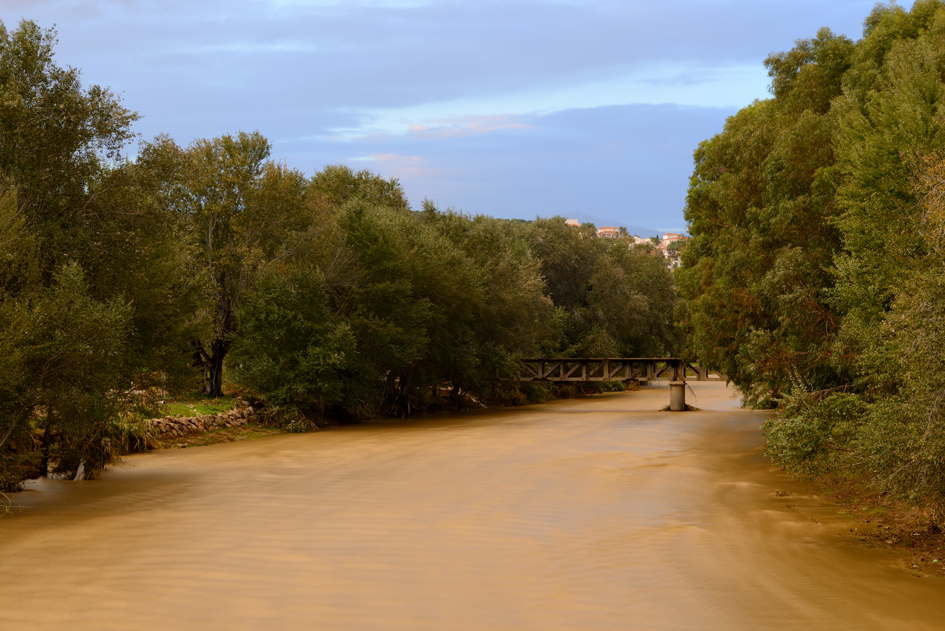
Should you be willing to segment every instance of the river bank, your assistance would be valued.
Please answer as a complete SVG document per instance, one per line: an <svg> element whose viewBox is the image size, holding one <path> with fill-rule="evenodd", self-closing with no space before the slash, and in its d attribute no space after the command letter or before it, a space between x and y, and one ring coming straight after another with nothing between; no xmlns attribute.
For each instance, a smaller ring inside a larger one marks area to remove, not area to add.
<svg viewBox="0 0 945 631"><path fill-rule="evenodd" d="M222 409L213 413L201 414L194 408L192 413L170 415L149 419L143 422L144 435L135 437L133 449L127 449L124 455L138 451L145 451L155 449L180 448L196 446L204 446L256 437L283 433L281 429L260 423L260 418L253 406L243 399L236 399L231 409ZM131 447L131 441L126 439L126 447Z"/></svg>
<svg viewBox="0 0 945 631"><path fill-rule="evenodd" d="M871 489L860 481L840 478L819 478L812 481L834 505L838 515L854 523L847 533L841 533L841 537L851 545L869 549L889 551L897 555L897 567L904 573L919 577L945 578L945 535L919 506Z"/></svg>
<svg viewBox="0 0 945 631"><path fill-rule="evenodd" d="M179 413L145 420L142 425L144 433L134 441L126 440L123 455L156 449L180 448L209 445L264 436L317 430L340 424L334 420L325 418L305 419L295 415L296 427L277 413L268 412L264 402L258 401L255 406L240 398L233 398L231 408L225 409L210 405L214 412L199 414L196 405L190 405L193 413ZM447 388L430 399L425 407L417 406L414 415L464 410L515 407L564 399L572 399L592 396L608 392L619 392L638 389L637 382L587 382L565 383L537 382L523 385L504 382L493 393L488 406L467 393L455 398ZM175 402L168 406L180 411L188 406Z"/></svg>

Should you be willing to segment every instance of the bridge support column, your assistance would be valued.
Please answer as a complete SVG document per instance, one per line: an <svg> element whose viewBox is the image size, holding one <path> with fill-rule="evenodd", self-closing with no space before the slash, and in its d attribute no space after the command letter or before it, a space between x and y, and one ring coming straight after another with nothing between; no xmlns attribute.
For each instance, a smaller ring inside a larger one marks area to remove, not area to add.
<svg viewBox="0 0 945 631"><path fill-rule="evenodd" d="M686 381L671 381L669 385L670 387L670 411L686 411L685 393Z"/></svg>

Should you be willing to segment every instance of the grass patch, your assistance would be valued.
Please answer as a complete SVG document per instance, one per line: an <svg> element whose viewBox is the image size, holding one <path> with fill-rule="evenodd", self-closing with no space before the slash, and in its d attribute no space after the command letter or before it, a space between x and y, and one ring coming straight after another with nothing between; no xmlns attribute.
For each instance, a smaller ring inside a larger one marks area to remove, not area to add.
<svg viewBox="0 0 945 631"><path fill-rule="evenodd" d="M232 410L236 407L236 398L232 397L223 397L214 399L202 398L197 398L167 402L160 407L161 413L168 416L178 416L189 417L218 414Z"/></svg>

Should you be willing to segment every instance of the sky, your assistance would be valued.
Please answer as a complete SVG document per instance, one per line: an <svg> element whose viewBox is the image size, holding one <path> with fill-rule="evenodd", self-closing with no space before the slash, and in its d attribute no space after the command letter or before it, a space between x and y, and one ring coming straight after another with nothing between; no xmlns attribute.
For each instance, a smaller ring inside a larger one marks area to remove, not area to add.
<svg viewBox="0 0 945 631"><path fill-rule="evenodd" d="M826 26L856 40L874 0L482 0L0 0L0 18L9 30L25 18L58 31L57 63L82 69L83 84L107 86L143 117L134 128L146 141L163 132L185 147L195 139L258 130L272 142L272 157L310 175L333 163L398 179L415 209L426 199L468 213L521 219L558 215L602 225L623 226L642 236L685 231L685 196L697 144L721 131L726 118L756 99L769 98L765 58Z"/></svg>

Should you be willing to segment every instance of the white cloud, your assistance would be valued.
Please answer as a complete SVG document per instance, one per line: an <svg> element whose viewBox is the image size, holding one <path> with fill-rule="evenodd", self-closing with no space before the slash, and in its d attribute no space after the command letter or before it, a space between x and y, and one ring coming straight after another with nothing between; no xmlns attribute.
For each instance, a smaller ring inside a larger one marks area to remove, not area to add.
<svg viewBox="0 0 945 631"><path fill-rule="evenodd" d="M531 129L533 125L523 122L519 117L504 115L467 115L440 119L431 119L417 124L406 120L400 121L400 128L390 131L375 131L359 136L355 130L345 130L340 132L335 140L380 142L405 137L410 140L445 140L474 135L484 135L499 131Z"/></svg>
<svg viewBox="0 0 945 631"><path fill-rule="evenodd" d="M434 0L267 0L267 4L282 10L287 10L303 8L338 7L355 7L395 9L404 8L418 8L430 6L437 4Z"/></svg>
<svg viewBox="0 0 945 631"><path fill-rule="evenodd" d="M652 63L633 71L607 78L545 86L541 89L485 95L475 95L447 101L422 103L404 108L361 110L362 124L354 128L340 128L332 130L339 139L355 139L369 136L376 139L385 135L422 135L428 138L451 138L464 135L510 129L523 129L529 127L516 118L573 109L583 109L616 105L643 104L653 105L666 104L701 107L742 107L757 99L767 98L768 76L761 62L754 64L716 66ZM495 112L511 112L496 116Z"/></svg>
<svg viewBox="0 0 945 631"><path fill-rule="evenodd" d="M463 173L462 169L441 167L430 165L424 156L414 155L404 155L392 152L378 153L349 159L350 162L361 163L367 162L372 164L371 168L381 170L385 177L394 177L399 179L426 180L454 177Z"/></svg>
<svg viewBox="0 0 945 631"><path fill-rule="evenodd" d="M395 164L405 166L420 166L423 162L422 156L406 156L393 153L383 153L381 154L374 154L367 156L355 158L351 160L360 161L380 162L390 164Z"/></svg>

